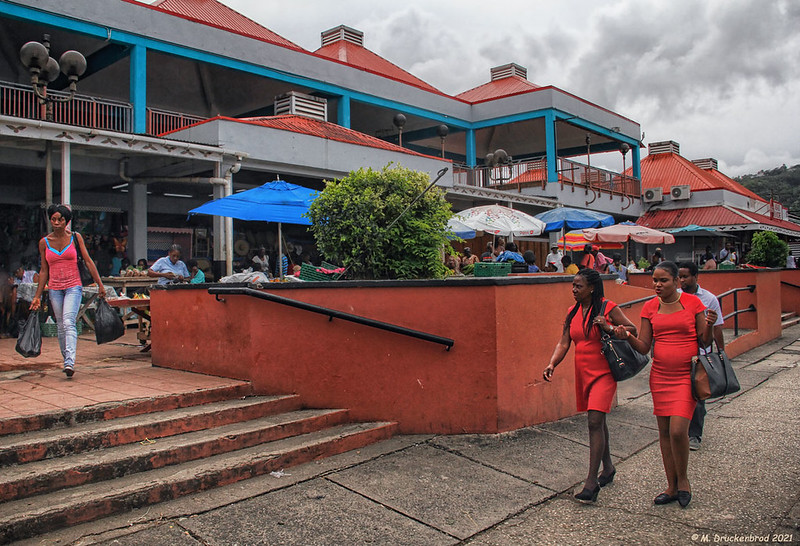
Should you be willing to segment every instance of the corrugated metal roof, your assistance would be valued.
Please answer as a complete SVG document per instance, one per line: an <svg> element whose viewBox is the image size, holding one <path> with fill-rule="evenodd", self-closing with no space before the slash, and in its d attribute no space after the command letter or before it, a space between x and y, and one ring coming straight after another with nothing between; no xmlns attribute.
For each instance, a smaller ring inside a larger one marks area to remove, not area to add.
<svg viewBox="0 0 800 546"><path fill-rule="evenodd" d="M693 224L705 227L711 227L750 224L762 224L769 225L795 232L800 236L800 226L788 221L771 218L767 216L726 206L699 207L651 211L647 212L637 220L637 224L656 229L666 229L682 227Z"/></svg>
<svg viewBox="0 0 800 546"><path fill-rule="evenodd" d="M234 118L219 116L205 120L193 125L199 125L217 120L223 120L262 126L280 130L289 131L341 142L423 157L433 157L413 151L366 134L329 122L318 120L296 115L282 115L277 116L246 118ZM450 161L436 157L435 159L443 161Z"/></svg>
<svg viewBox="0 0 800 546"><path fill-rule="evenodd" d="M650 154L641 160L641 177L643 189L660 188L668 195L672 187L679 185L688 185L692 191L698 191L718 189L724 189L763 202L767 201L715 169L702 169L677 153L664 153ZM626 172L631 175L632 171Z"/></svg>
<svg viewBox="0 0 800 546"><path fill-rule="evenodd" d="M340 40L322 47L314 52L318 55L341 62L345 64L383 76L419 87L426 90L441 93L439 90L427 83L369 50L346 40Z"/></svg>
<svg viewBox="0 0 800 546"><path fill-rule="evenodd" d="M219 2L215 0L158 0L150 6L163 11L204 24L246 36L258 39L286 47L302 50L302 48L288 40Z"/></svg>
<svg viewBox="0 0 800 546"><path fill-rule="evenodd" d="M478 102L526 92L542 88L541 87L519 76L511 76L495 80L456 95L457 98L470 102Z"/></svg>

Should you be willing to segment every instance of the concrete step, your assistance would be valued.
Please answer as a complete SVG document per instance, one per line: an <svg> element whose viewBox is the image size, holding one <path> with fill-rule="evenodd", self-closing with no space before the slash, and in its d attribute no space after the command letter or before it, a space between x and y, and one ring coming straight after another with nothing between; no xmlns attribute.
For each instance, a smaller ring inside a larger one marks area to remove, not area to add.
<svg viewBox="0 0 800 546"><path fill-rule="evenodd" d="M251 384L239 385L196 390L184 393L133 399L96 404L78 408L32 415L0 419L0 436L15 434L37 430L74 426L81 423L101 421L116 418L193 406L248 396L253 394Z"/></svg>
<svg viewBox="0 0 800 546"><path fill-rule="evenodd" d="M781 321L785 321L786 320L794 317L797 316L797 313L792 311L787 311L789 312L782 312L781 315Z"/></svg>
<svg viewBox="0 0 800 546"><path fill-rule="evenodd" d="M782 320L781 325L782 323L782 329L785 329L800 323L800 317L794 317L786 320Z"/></svg>
<svg viewBox="0 0 800 546"><path fill-rule="evenodd" d="M182 433L191 432L300 409L300 398L295 395L279 396L257 396L223 401L102 421L95 421L57 430L57 434L51 429L43 429L27 433L0 437L0 468L12 464L22 464L30 462L138 442L147 439L157 439Z"/></svg>
<svg viewBox="0 0 800 546"><path fill-rule="evenodd" d="M115 479L132 474L234 451L297 435L305 434L344 423L347 419L347 410L299 410L177 435L159 439L116 446L111 448L82 453L75 453L67 456L0 468L0 500L9 501L43 494L89 483Z"/></svg>
<svg viewBox="0 0 800 546"><path fill-rule="evenodd" d="M59 528L89 521L131 509L219 486L354 449L388 438L394 433L397 424L383 422L347 424L205 458L174 466L169 466L128 475L117 479L90 484L0 504L0 544L29 537Z"/></svg>

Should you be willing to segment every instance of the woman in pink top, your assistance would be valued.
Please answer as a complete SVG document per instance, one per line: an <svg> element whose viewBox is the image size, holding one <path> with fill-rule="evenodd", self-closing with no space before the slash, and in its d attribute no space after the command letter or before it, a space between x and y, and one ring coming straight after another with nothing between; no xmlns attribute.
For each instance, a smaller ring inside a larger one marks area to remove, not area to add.
<svg viewBox="0 0 800 546"><path fill-rule="evenodd" d="M73 375L76 355L77 337L76 320L80 307L82 296L82 285L77 265L77 252L80 251L84 261L98 287L99 298L105 298L105 290L96 267L87 250L81 234L66 229L72 217L70 209L63 205L51 205L47 211L53 231L39 241L39 249L41 260L41 266L37 291L30 306L31 311L38 310L41 304L40 299L46 285L58 328L58 339L64 362L64 372L69 379Z"/></svg>

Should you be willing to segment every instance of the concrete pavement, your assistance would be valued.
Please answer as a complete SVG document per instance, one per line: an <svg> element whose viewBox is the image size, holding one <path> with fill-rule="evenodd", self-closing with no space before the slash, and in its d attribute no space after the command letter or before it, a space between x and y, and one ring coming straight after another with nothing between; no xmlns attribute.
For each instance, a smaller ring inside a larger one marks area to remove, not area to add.
<svg viewBox="0 0 800 546"><path fill-rule="evenodd" d="M498 435L401 436L362 449L257 478L28 540L23 544L173 544L177 545L324 544L619 544L736 544L741 543L800 544L800 341L800 325L783 331L784 336L733 360L743 391L723 401L709 404L702 449L690 455L691 504L685 510L676 505L654 506L651 499L666 488L645 374L619 385L619 406L608 415L611 449L618 469L615 482L602 490L595 505L582 505L572 498L573 489L581 487L588 461L588 438L584 415Z"/></svg>

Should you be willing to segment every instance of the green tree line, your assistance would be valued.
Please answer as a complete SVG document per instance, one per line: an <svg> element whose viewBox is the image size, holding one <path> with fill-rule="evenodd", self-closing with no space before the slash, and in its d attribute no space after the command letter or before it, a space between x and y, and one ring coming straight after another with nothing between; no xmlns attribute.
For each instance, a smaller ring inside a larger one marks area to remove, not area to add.
<svg viewBox="0 0 800 546"><path fill-rule="evenodd" d="M773 198L789 210L791 214L800 216L800 164L788 168L785 164L774 169L761 171L755 174L750 174L736 177L735 180L758 195L767 200Z"/></svg>

